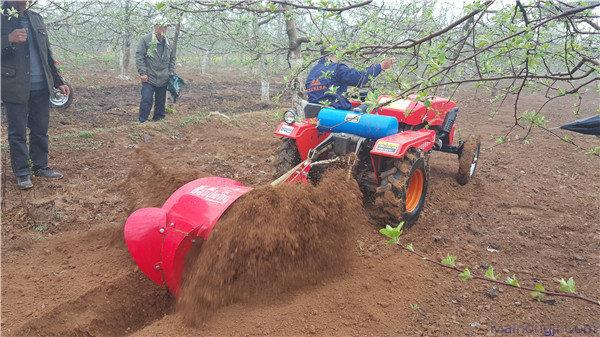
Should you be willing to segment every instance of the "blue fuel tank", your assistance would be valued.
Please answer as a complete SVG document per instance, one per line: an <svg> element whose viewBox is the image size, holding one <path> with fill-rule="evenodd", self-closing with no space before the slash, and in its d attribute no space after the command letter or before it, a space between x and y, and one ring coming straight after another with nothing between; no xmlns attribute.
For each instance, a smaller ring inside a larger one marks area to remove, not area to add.
<svg viewBox="0 0 600 337"><path fill-rule="evenodd" d="M398 133L398 122L396 118L388 116L369 114L364 114L359 112L348 110L342 110L330 108L322 108L317 117L319 122L318 126L318 130L322 132L331 132L346 133L355 135L374 140Z"/></svg>

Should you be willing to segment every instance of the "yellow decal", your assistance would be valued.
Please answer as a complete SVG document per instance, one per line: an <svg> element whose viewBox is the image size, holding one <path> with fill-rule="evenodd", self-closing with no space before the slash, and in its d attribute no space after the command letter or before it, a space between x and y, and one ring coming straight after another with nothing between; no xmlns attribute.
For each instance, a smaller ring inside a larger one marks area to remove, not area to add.
<svg viewBox="0 0 600 337"><path fill-rule="evenodd" d="M399 147L399 144L385 141L381 141L377 143L375 150L378 151L388 153L392 153L390 154L396 153Z"/></svg>

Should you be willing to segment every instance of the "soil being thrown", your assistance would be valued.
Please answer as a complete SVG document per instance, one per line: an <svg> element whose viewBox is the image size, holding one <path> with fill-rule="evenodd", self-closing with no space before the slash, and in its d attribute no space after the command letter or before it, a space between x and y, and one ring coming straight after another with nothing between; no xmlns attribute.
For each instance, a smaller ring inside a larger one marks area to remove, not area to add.
<svg viewBox="0 0 600 337"><path fill-rule="evenodd" d="M145 207L161 207L168 197L187 182L207 176L207 175L195 169L169 165L152 155L148 150L138 148L135 152L136 161L132 166L126 179L118 189L125 194L125 198L127 205L127 215L138 209Z"/></svg>
<svg viewBox="0 0 600 337"><path fill-rule="evenodd" d="M188 266L179 305L182 316L188 324L197 325L220 307L240 301L256 302L273 300L283 294L304 287L321 283L325 280L345 272L353 253L350 247L357 223L366 225L367 221L362 209L360 190L353 179L347 180L342 170L335 170L326 175L318 186L307 184L286 184L275 187L266 186L258 188L241 197L223 216L193 262Z"/></svg>

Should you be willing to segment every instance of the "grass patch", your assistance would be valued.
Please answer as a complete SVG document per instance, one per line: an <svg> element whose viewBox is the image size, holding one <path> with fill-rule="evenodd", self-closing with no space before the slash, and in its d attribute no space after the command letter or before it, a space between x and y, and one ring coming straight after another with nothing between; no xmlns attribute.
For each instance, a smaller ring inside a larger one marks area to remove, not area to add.
<svg viewBox="0 0 600 337"><path fill-rule="evenodd" d="M90 139L94 137L95 133L92 131L87 130L83 130L79 132L78 136L79 138Z"/></svg>
<svg viewBox="0 0 600 337"><path fill-rule="evenodd" d="M283 117L284 111L282 110L278 110L274 113L269 115L273 121L279 122L283 121Z"/></svg>
<svg viewBox="0 0 600 337"><path fill-rule="evenodd" d="M189 125L199 124L205 121L209 115L207 112L198 112L194 114L189 116L184 117L180 123L179 122L178 126L183 127L185 127Z"/></svg>
<svg viewBox="0 0 600 337"><path fill-rule="evenodd" d="M102 144L100 141L96 141L92 139L86 138L74 140L67 142L56 144L52 144L53 148L61 149L82 150L95 150L100 148Z"/></svg>
<svg viewBox="0 0 600 337"><path fill-rule="evenodd" d="M48 231L49 227L48 225L42 224L34 224L30 227L35 231L41 233Z"/></svg>
<svg viewBox="0 0 600 337"><path fill-rule="evenodd" d="M128 132L128 137L131 141L136 142L138 142L142 140L143 138L143 132L137 129L133 129Z"/></svg>
<svg viewBox="0 0 600 337"><path fill-rule="evenodd" d="M166 114L173 114L177 113L177 111L173 105L170 105L166 106L165 110Z"/></svg>

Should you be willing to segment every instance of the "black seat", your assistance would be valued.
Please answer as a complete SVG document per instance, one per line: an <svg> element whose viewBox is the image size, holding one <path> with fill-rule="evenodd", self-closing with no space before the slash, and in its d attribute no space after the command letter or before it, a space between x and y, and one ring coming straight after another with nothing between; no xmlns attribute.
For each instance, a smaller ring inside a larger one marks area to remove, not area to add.
<svg viewBox="0 0 600 337"><path fill-rule="evenodd" d="M312 103L308 103L304 108L305 119L306 118L316 118L319 112L324 106L323 106L319 104Z"/></svg>

